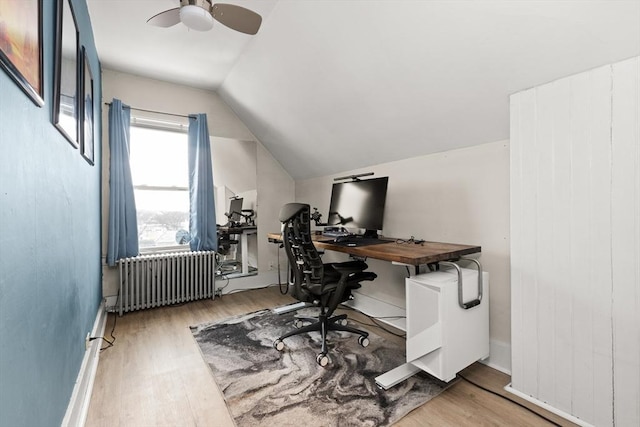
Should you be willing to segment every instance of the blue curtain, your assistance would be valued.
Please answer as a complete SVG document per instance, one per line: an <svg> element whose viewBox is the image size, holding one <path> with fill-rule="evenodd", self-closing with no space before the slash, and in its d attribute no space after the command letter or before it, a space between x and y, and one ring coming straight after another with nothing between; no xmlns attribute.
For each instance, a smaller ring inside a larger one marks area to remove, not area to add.
<svg viewBox="0 0 640 427"><path fill-rule="evenodd" d="M217 251L217 233L214 200L214 192L212 168L212 159L206 114L189 115L188 150L190 207L190 247L192 251L210 250Z"/></svg>
<svg viewBox="0 0 640 427"><path fill-rule="evenodd" d="M108 265L113 266L118 259L134 256L139 254L136 210L129 159L130 125L130 109L119 100L114 98L109 108L109 136L110 158L110 170L109 185L110 189L107 261Z"/></svg>

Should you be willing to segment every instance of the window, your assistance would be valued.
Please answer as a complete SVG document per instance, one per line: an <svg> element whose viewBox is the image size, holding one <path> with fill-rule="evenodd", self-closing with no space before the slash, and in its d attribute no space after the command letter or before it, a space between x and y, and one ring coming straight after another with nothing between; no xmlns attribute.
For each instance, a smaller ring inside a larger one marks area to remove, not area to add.
<svg viewBox="0 0 640 427"><path fill-rule="evenodd" d="M185 242L178 242L176 238L179 230L188 230L189 226L188 154L188 137L186 132L182 132L137 126L133 122L130 131L130 162L137 213L139 246L141 251L163 248L175 247Z"/></svg>

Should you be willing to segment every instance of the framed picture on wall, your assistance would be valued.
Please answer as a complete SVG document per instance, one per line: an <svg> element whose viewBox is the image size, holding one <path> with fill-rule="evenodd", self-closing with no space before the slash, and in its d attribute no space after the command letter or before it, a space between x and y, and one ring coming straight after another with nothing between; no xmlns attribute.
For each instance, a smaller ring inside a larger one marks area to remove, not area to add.
<svg viewBox="0 0 640 427"><path fill-rule="evenodd" d="M94 164L94 95L93 78L89 61L87 55L86 48L83 47L82 54L82 70L81 111L82 109L81 132L82 138L81 151L84 158L92 165Z"/></svg>
<svg viewBox="0 0 640 427"><path fill-rule="evenodd" d="M43 96L43 68L42 33L42 0L0 0L0 65L7 73L32 100L38 106L44 105Z"/></svg>
<svg viewBox="0 0 640 427"><path fill-rule="evenodd" d="M79 147L80 138L79 133L79 107L78 102L79 80L79 34L71 0L57 0L56 19L56 39L55 43L54 93L52 115L52 121L55 126L75 148Z"/></svg>

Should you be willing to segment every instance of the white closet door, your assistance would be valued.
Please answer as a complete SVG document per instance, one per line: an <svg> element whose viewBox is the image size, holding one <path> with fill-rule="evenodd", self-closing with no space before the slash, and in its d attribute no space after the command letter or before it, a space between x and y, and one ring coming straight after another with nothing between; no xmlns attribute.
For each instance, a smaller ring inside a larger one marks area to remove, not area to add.
<svg viewBox="0 0 640 427"><path fill-rule="evenodd" d="M640 224L639 66L637 58L596 69L515 94L511 98L511 248L512 302L512 388L563 412L595 425L639 425L640 355Z"/></svg>
<svg viewBox="0 0 640 427"><path fill-rule="evenodd" d="M612 279L613 337L615 413L616 426L640 425L640 243L640 123L640 57L613 65L612 148L612 176L611 180L612 196Z"/></svg>

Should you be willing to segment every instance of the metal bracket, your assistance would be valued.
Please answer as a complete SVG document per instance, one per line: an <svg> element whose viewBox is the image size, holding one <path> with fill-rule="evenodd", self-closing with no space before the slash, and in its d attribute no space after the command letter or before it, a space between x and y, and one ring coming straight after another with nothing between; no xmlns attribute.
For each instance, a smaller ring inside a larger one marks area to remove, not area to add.
<svg viewBox="0 0 640 427"><path fill-rule="evenodd" d="M458 278L458 303L461 308L467 310L480 304L482 299L483 293L482 267L479 261L473 258L461 258L461 260L470 261L476 264L478 271L478 289L477 291L478 295L476 299L469 301L465 303L463 300L463 281L461 268L454 262L442 261L439 262L440 265L450 266L455 268L457 272Z"/></svg>

